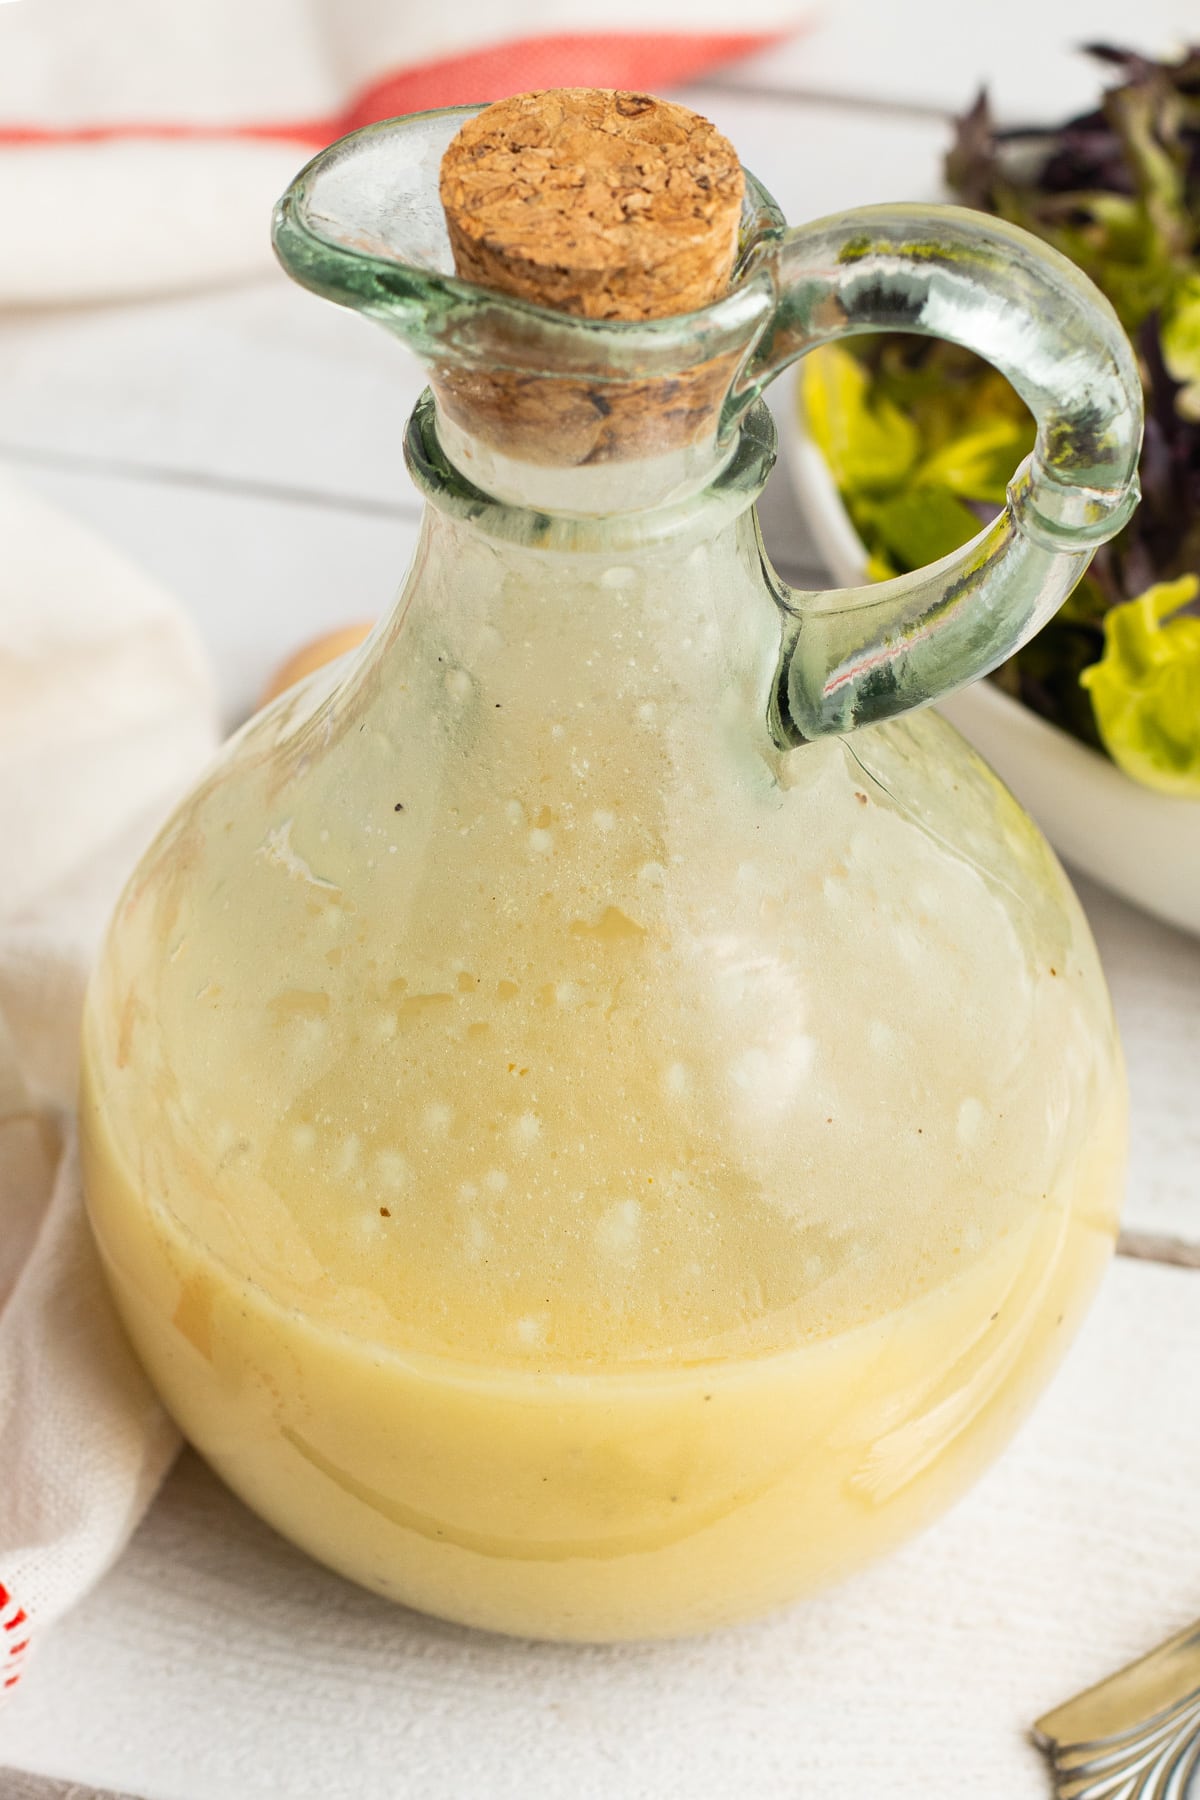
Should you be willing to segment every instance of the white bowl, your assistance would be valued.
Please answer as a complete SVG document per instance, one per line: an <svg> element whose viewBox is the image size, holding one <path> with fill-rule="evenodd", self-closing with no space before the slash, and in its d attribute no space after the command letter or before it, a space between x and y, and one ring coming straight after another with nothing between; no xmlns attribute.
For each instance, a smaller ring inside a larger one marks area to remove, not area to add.
<svg viewBox="0 0 1200 1800"><path fill-rule="evenodd" d="M939 702L939 709L988 761L1039 824L1064 859L1126 899L1174 925L1200 934L1200 803L1159 794L1136 783L1107 758L1051 724L986 681L980 681ZM866 581L866 552L847 513L826 462L803 425L798 374L794 376L777 410L790 477L814 540L838 585L857 586Z"/></svg>

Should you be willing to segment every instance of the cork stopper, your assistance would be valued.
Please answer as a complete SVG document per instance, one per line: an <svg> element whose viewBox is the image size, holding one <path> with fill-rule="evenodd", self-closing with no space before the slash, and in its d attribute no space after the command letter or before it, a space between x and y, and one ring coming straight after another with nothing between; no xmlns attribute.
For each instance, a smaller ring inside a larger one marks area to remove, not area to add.
<svg viewBox="0 0 1200 1800"><path fill-rule="evenodd" d="M745 180L736 152L711 123L684 107L640 93L591 89L559 89L520 95L489 106L462 126L443 155L439 190L458 275L465 281L586 319L640 321L693 312L724 294L736 259ZM445 369L437 386L439 403L462 430L518 459L559 466L656 455L684 447L711 432L734 365L729 355L697 362L693 345L682 336L679 370L641 380L635 368L588 381L576 375Z"/></svg>
<svg viewBox="0 0 1200 1800"><path fill-rule="evenodd" d="M488 107L460 129L443 156L439 188L457 271L462 278L553 309L600 319L648 319L697 310L724 292L735 260L744 181L736 151L711 123L682 106L643 94L592 89L561 89L520 95Z"/></svg>

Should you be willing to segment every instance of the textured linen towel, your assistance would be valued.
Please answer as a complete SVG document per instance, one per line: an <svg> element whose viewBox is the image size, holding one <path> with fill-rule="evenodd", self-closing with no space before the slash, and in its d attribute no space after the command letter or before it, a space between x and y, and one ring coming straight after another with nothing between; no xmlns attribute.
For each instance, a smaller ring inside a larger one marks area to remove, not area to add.
<svg viewBox="0 0 1200 1800"><path fill-rule="evenodd" d="M103 1573L133 1530L174 1454L177 1437L136 1364L109 1304L84 1217L74 1154L73 1125L80 1017L88 968L124 876L175 798L210 757L216 742L216 710L207 667L194 635L171 601L112 550L28 493L6 483L0 486L0 1444L0 1699L16 1686L32 1634L58 1616Z"/></svg>

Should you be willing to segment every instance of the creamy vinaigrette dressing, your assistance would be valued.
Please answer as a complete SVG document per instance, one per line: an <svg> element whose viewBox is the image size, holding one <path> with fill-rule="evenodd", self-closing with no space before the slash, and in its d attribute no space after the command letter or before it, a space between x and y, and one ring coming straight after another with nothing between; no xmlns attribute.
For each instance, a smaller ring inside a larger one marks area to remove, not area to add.
<svg viewBox="0 0 1200 1800"><path fill-rule="evenodd" d="M930 714L782 753L762 721L778 630L735 573L750 522L695 546L666 583L654 560L581 559L564 597L561 558L510 552L430 513L407 601L335 693L322 678L254 722L152 850L121 905L88 1009L83 1120L89 1207L133 1342L186 1433L241 1495L295 1540L364 1584L456 1619L514 1632L588 1638L688 1631L776 1603L855 1564L934 1516L1008 1436L1065 1344L1110 1251L1123 1168L1125 1090L1092 940L1063 875L1028 819L951 730Z"/></svg>

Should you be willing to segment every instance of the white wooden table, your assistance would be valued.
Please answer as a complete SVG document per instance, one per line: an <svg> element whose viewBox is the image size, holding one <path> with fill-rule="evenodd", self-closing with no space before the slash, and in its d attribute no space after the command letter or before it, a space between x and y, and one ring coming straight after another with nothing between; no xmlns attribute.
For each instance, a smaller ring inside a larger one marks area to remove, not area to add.
<svg viewBox="0 0 1200 1800"><path fill-rule="evenodd" d="M567 1649L487 1639L391 1608L315 1567L246 1513L190 1455L183 1458L120 1566L47 1642L0 1726L0 1765L158 1800L764 1800L1044 1796L1047 1778L1025 1732L1036 1715L1200 1614L1200 945L1083 886L1124 1029L1133 1092L1134 1135L1126 1246L1060 1379L999 1467L932 1533L855 1582L772 1620L696 1643L612 1649ZM0 320L0 460L127 550L190 606L215 660L230 719L244 711L271 666L304 636L387 605L413 540L417 510L401 464L402 427L418 381L397 347L359 321L267 277L253 287L197 298ZM1132 16L1114 0L830 0L808 35L683 96L718 121L795 220L858 203L930 195L950 109L989 73L1003 113L1051 115L1091 99L1095 78L1067 47L1099 36L1165 50L1200 25L1195 0L1145 0ZM780 475L762 509L769 544L789 577L815 579L814 558ZM0 1769L0 1800L46 1791Z"/></svg>

